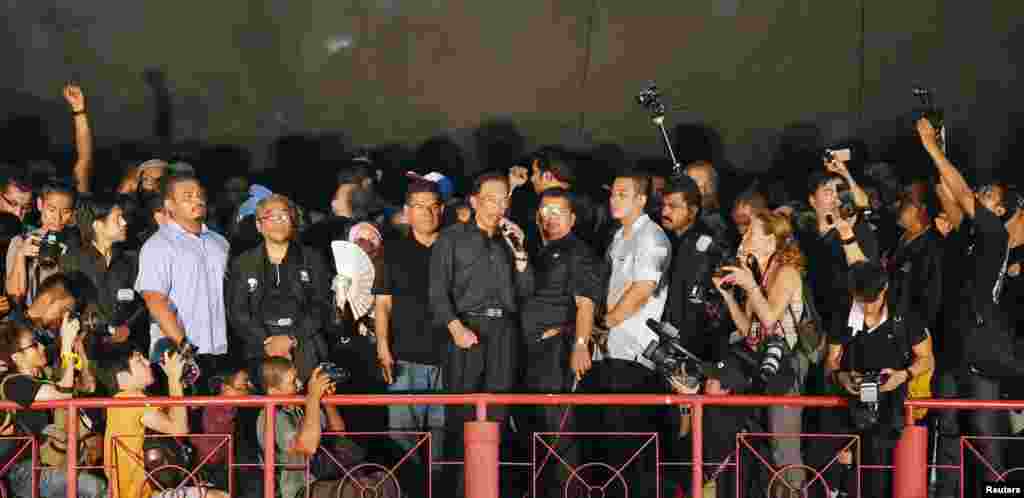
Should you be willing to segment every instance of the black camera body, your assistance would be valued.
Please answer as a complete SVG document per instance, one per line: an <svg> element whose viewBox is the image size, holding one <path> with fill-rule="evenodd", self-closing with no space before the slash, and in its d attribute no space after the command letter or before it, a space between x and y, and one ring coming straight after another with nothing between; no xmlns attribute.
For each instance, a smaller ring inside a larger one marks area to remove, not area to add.
<svg viewBox="0 0 1024 498"><path fill-rule="evenodd" d="M661 100L661 97L658 89L655 83L651 82L647 87L640 91L640 92L637 96L637 102L643 107L657 117L665 115L665 107Z"/></svg>
<svg viewBox="0 0 1024 498"><path fill-rule="evenodd" d="M703 362L684 347L679 339L679 332L671 324L658 322L649 318L645 324L658 335L658 339L651 341L644 350L642 356L654 364L656 371L666 378L672 377L681 374L686 374L687 379L691 378L698 383L704 379Z"/></svg>
<svg viewBox="0 0 1024 498"><path fill-rule="evenodd" d="M63 253L63 235L59 232L46 232L41 235L39 243L39 250L37 258L40 265L48 268L57 266Z"/></svg>
<svg viewBox="0 0 1024 498"><path fill-rule="evenodd" d="M319 366L320 371L330 379L335 385L339 385L347 383L351 377L351 372L339 366L332 362L321 362Z"/></svg>

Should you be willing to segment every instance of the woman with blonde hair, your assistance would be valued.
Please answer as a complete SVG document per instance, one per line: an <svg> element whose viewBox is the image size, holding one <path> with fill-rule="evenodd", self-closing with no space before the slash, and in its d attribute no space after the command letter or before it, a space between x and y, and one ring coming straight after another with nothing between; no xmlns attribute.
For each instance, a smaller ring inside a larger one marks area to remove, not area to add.
<svg viewBox="0 0 1024 498"><path fill-rule="evenodd" d="M723 267L725 274L712 280L723 296L739 335L743 337L747 346L756 351L762 351L767 343L779 344L781 338L785 344L780 371L791 365L796 379L788 394L799 395L809 367L807 358L795 353L798 338L797 325L803 312L803 295L802 272L805 267L805 260L794 238L792 225L786 217L764 209L756 209L738 250L739 265ZM789 489L801 489L805 478L802 468L801 446L799 437L774 437L772 441L774 463L779 467L793 466L785 475ZM802 408L774 406L767 409L770 432L778 434L797 434L802 432ZM740 305L733 292L733 286L742 288L747 297L744 306Z"/></svg>

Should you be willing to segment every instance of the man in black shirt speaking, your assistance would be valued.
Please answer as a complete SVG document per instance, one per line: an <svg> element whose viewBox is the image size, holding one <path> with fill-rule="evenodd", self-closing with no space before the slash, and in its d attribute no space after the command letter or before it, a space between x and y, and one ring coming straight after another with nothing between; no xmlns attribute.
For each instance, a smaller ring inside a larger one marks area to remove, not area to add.
<svg viewBox="0 0 1024 498"><path fill-rule="evenodd" d="M434 323L447 329L451 337L446 367L447 383L451 392L506 392L514 386L516 371L515 355L519 342L517 317L520 300L533 294L534 280L523 243L524 237L522 230L504 218L508 203L509 186L507 176L500 173L483 173L474 182L470 199L475 217L468 223L454 225L444 230L435 244L431 255L429 301ZM470 414L470 410L460 406L449 411L447 418L448 431L454 456L461 457L463 447L461 443L462 426ZM504 418L505 409L493 409L489 412L499 419ZM461 487L461 478L455 482Z"/></svg>

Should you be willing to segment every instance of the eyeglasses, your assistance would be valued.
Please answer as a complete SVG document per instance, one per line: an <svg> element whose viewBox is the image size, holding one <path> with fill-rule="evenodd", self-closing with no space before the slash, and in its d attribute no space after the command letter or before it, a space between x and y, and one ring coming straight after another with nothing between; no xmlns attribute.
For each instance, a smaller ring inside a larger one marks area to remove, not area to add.
<svg viewBox="0 0 1024 498"><path fill-rule="evenodd" d="M486 197L481 197L480 200L485 203L499 207L506 207L509 203L509 198L503 198L488 196Z"/></svg>
<svg viewBox="0 0 1024 498"><path fill-rule="evenodd" d="M43 344L38 341L34 340L33 342L28 345L23 347L16 350L15 353L19 353L26 350L39 347Z"/></svg>
<svg viewBox="0 0 1024 498"><path fill-rule="evenodd" d="M434 202L436 203L424 204L409 204L408 206L413 209L418 210L428 211L432 211L436 210L440 208L440 203Z"/></svg>
<svg viewBox="0 0 1024 498"><path fill-rule="evenodd" d="M545 205L540 208L540 213L542 217L563 217L569 215L570 211L559 206L555 205Z"/></svg>
<svg viewBox="0 0 1024 498"><path fill-rule="evenodd" d="M291 219L291 215L285 212L274 212L261 217L260 216L260 221L268 222L283 223L288 223Z"/></svg>

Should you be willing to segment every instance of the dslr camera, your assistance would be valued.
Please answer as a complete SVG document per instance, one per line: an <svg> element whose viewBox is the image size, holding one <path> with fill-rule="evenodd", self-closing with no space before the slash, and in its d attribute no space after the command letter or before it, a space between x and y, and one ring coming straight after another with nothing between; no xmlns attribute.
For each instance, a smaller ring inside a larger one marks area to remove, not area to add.
<svg viewBox="0 0 1024 498"><path fill-rule="evenodd" d="M170 337L165 337L158 340L154 346L150 359L151 363L161 363L163 360L162 356L164 352L175 353L181 355L183 364L182 383L185 388L195 385L201 374L200 368L196 359L199 347L185 340L180 345L175 343Z"/></svg>
<svg viewBox="0 0 1024 498"><path fill-rule="evenodd" d="M347 383L351 377L351 372L343 368L332 362L321 362L318 367L322 373L328 377L333 384L338 385Z"/></svg>
<svg viewBox="0 0 1024 498"><path fill-rule="evenodd" d="M642 356L654 364L656 370L667 379L677 375L684 374L689 388L696 387L705 377L703 369L703 362L684 347L679 339L679 331L669 323L661 323L652 319L648 319L645 324L658 335L658 339L650 342L645 349Z"/></svg>
<svg viewBox="0 0 1024 498"><path fill-rule="evenodd" d="M661 116L665 114L665 106L661 101L661 97L658 89L655 83L651 82L647 87L640 91L636 98L638 103L643 107L656 116Z"/></svg>
<svg viewBox="0 0 1024 498"><path fill-rule="evenodd" d="M868 371L863 374L858 385L860 394L858 400L852 404L851 418L855 427L859 430L866 430L876 425L879 421L879 388L886 380L882 374L878 371Z"/></svg>
<svg viewBox="0 0 1024 498"><path fill-rule="evenodd" d="M57 266L63 253L63 235L59 232L46 232L41 235L39 242L39 250L37 258L40 265L44 267L51 268Z"/></svg>

